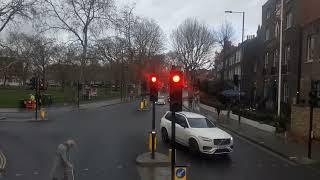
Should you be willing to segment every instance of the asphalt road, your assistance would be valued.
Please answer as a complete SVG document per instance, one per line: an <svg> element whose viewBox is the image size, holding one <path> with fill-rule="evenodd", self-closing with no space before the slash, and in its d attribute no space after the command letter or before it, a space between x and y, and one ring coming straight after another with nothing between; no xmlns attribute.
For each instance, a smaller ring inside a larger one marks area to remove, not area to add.
<svg viewBox="0 0 320 180"><path fill-rule="evenodd" d="M0 149L3 149L8 159L8 166L6 175L4 179L13 180L44 180L48 179L54 153L58 144L69 138L74 138L78 143L77 148L73 152L72 158L76 169L76 180L128 179L133 180L140 180L135 163L135 158L140 154L147 151L147 134L150 130L151 126L151 112L137 112L137 104L132 103L130 104L122 104L86 110L67 112L58 112L50 116L51 120L47 122L37 123L25 122L21 123L13 122L0 122ZM243 139L234 136L235 142L235 150L229 159L217 157L208 157L204 156L198 157L191 156L184 147L179 147L177 154L177 160L179 165L189 165L189 179L196 180L217 179L236 180L278 180L288 179L293 180L299 180L304 179L308 180L319 179L319 175L310 170L290 163ZM159 125L160 116L168 109L168 106L157 106L157 129ZM168 152L168 146L162 143L159 137L158 151L164 153Z"/></svg>

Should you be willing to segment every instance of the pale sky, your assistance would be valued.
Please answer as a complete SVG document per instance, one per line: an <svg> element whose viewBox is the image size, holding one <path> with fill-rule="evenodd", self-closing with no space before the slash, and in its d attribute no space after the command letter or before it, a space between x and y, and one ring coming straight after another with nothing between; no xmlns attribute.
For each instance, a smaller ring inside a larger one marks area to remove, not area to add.
<svg viewBox="0 0 320 180"><path fill-rule="evenodd" d="M256 34L258 25L261 24L261 17L262 5L268 0L115 0L117 6L122 7L126 5L130 5L135 4L134 14L140 16L154 19L160 26L163 30L167 38L167 42L166 47L170 49L170 35L173 29L174 29L187 18L195 18L207 24L212 28L216 28L225 22L230 22L236 31L235 38L235 44L241 41L242 15L240 14L225 14L224 10L241 11L245 11L246 15L245 18L245 37L248 35L252 35ZM24 25L24 28L18 28L25 32L32 31L31 28L27 28L28 26ZM7 27L7 32L16 28L16 27ZM0 38L5 36L5 33L0 34Z"/></svg>
<svg viewBox="0 0 320 180"><path fill-rule="evenodd" d="M261 24L261 17L262 5L268 0L116 0L121 4L136 4L135 14L146 17L153 18L161 27L168 38L173 29L177 27L183 20L189 17L194 17L214 28L227 21L233 25L236 32L236 41L241 42L242 14L225 14L224 10L241 11L245 11L246 15L245 24L245 36L256 34L258 25Z"/></svg>

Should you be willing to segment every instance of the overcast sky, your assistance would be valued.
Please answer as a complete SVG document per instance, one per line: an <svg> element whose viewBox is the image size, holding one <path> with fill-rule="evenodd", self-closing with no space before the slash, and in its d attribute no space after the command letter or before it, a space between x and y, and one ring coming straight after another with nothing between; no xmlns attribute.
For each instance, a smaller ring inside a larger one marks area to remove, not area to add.
<svg viewBox="0 0 320 180"><path fill-rule="evenodd" d="M255 34L257 30L258 25L261 24L261 17L262 5L268 0L120 0L122 4L136 4L135 13L141 16L152 18L161 26L168 38L171 31L175 28L185 19L189 17L195 17L212 27L216 27L227 21L231 23L236 31L236 41L240 43L241 39L242 18L241 14L225 14L224 10L241 11L246 11L245 30L245 36Z"/></svg>

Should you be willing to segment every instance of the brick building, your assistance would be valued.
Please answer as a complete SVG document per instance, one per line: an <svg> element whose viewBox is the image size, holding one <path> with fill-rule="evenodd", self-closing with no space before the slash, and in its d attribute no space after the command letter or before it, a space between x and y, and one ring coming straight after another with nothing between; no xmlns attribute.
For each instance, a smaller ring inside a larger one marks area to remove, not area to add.
<svg viewBox="0 0 320 180"><path fill-rule="evenodd" d="M248 36L247 40L240 44L236 47L234 46L230 46L222 51L222 53L218 54L216 59L217 75L217 79L222 81L229 82L231 85L234 81L234 75L237 75L240 83L240 87L241 91L245 93L243 100L242 98L242 103L250 104L254 103L256 99L257 71L257 64L259 57L261 44L259 38L252 36Z"/></svg>
<svg viewBox="0 0 320 180"><path fill-rule="evenodd" d="M315 67L314 65L310 65L310 62L306 62L308 44L316 47L315 35L310 37L311 30L315 34L317 27L315 27L318 22L313 21L319 17L318 7L320 7L320 1L316 0L284 0L283 25L283 38L282 61L282 77L281 98L281 102L289 107L289 105L304 102L306 87L309 87L306 79L311 71L310 67ZM262 6L262 19L261 34L263 42L263 51L260 58L262 62L260 69L263 75L261 82L264 82L259 87L258 94L262 97L262 101L267 108L273 110L277 109L278 85L279 55L280 37L280 26L281 0L269 0Z"/></svg>
<svg viewBox="0 0 320 180"><path fill-rule="evenodd" d="M263 76L262 82L258 93L261 98L261 102L268 110L276 110L277 107L278 87L279 59L280 49L279 51L280 41L280 28L281 0L269 0L262 6L262 20L261 33L263 44L263 49L260 58L262 62L259 69ZM297 94L299 90L299 73L300 51L300 35L301 31L300 26L300 15L301 7L299 6L300 0L284 0L283 25L283 37L282 66L281 64L282 72L281 103L282 102L287 105L289 105L296 102Z"/></svg>
<svg viewBox="0 0 320 180"><path fill-rule="evenodd" d="M310 86L311 79L316 80L320 80L320 25L320 18L315 21L308 24L303 28L302 39L302 52L301 73L301 88L300 95L301 93L300 103L308 105L307 104L309 98L308 95L309 94L311 85Z"/></svg>

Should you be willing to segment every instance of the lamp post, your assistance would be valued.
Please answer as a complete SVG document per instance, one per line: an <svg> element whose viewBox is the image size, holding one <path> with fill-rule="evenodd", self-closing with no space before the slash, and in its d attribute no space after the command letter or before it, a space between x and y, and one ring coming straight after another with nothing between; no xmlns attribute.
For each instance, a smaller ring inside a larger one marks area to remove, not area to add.
<svg viewBox="0 0 320 180"><path fill-rule="evenodd" d="M282 73L282 54L283 38L283 7L284 3L283 0L281 0L280 21L280 42L279 59L279 63L278 86L278 102L277 114L279 118L281 114L281 83L282 77L281 79Z"/></svg>
<svg viewBox="0 0 320 180"><path fill-rule="evenodd" d="M234 14L242 14L242 44L244 40L244 30L245 16L245 12L244 11L240 12L242 11L225 11L225 13Z"/></svg>
<svg viewBox="0 0 320 180"><path fill-rule="evenodd" d="M245 16L245 12L243 11L232 11L228 10L230 11L225 11L225 13L234 14L242 14L242 44L244 41L244 30ZM239 98L239 111L241 111L241 105L240 101L241 97L241 84L242 83L238 82ZM241 112L239 112L239 114L238 121L240 125L241 113ZM239 75L240 78L239 79L240 82L241 78L241 72ZM241 68L241 64L240 62L240 66Z"/></svg>

